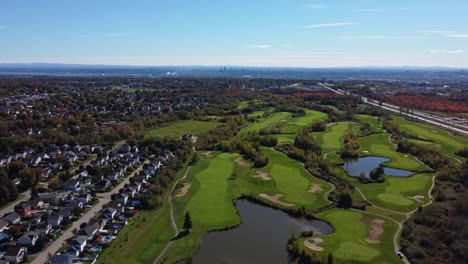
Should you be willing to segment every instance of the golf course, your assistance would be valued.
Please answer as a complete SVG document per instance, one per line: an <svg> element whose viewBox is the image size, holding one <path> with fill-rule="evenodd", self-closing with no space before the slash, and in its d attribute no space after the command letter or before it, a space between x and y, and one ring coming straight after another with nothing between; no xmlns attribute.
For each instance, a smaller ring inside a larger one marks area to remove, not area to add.
<svg viewBox="0 0 468 264"><path fill-rule="evenodd" d="M130 224L124 228L124 235L118 237L102 255L99 263L149 263L156 259L160 263L171 263L190 259L197 254L201 242L208 233L237 227L243 223L235 202L242 197L282 210L307 210L315 213L314 217L333 226L333 232L298 238L300 249L324 261L331 256L335 263L402 263L395 251L399 248L400 225L418 208L431 202L432 198L429 193L436 173L414 156L397 151L395 140L384 129L380 118L362 114L352 121L328 122L324 132L308 132L320 146L322 155L328 162L330 171L353 186L351 195L354 202L367 204L366 210L338 208L334 202L329 200L329 195L336 190L336 186L307 172L305 164L289 157L273 147L258 147L258 151L265 155L269 162L264 167L255 167L253 162L239 153L222 152L213 149L196 151L198 161L192 165L187 165L178 177L179 181L171 195L165 194L164 200L172 199L173 208L166 202L156 211L143 212L131 220ZM277 144L294 144L297 133L317 122L327 121L328 115L318 111L306 109L305 115L297 117L288 112L273 112L271 107L248 114L254 120L240 128L238 134L245 135L252 131L269 130L278 126L281 132L271 135L277 139ZM376 183L363 183L356 177L349 176L343 167L343 163L339 155L343 149L345 133L353 133L357 138L358 147L355 151L359 157L376 157L387 158L382 165L388 168L410 171L411 175L403 177L385 175L384 181ZM466 138L450 136L447 132L427 125L413 123L394 116L392 122L398 123L403 130L419 136L411 139L422 144L437 146L451 156L461 145L466 144ZM201 135L221 124L217 122L182 121L150 131L149 135L168 136L179 136L183 134ZM179 232L183 231L185 213L189 212L194 227L189 232L176 237L171 227L171 211ZM372 132L361 136L359 130L364 126ZM238 109L244 109L250 104L243 100Z"/></svg>

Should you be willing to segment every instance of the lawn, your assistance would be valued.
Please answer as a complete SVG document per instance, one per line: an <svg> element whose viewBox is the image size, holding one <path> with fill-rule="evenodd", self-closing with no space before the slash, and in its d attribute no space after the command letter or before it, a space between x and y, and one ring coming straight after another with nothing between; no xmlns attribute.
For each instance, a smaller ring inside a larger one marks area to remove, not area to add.
<svg viewBox="0 0 468 264"><path fill-rule="evenodd" d="M322 257L325 261L328 254L332 255L335 263L402 263L395 254L393 250L393 236L397 229L397 224L384 218L383 228L383 232L379 237L380 242L375 244L369 243L365 240L370 231L370 227L364 224L365 221L371 221L379 217L374 216L352 210L336 209L331 209L318 214L317 217L325 220L331 223L335 227L335 232L327 235L318 236L324 240L324 241L318 245L324 248L323 252L314 251L303 246L308 252L316 254ZM301 244L305 239L301 239Z"/></svg>
<svg viewBox="0 0 468 264"><path fill-rule="evenodd" d="M206 132L220 124L219 122L212 122L192 120L188 120L182 121L175 122L166 126L160 127L146 132L146 135L151 136L158 136L165 137L163 136L175 137L179 137L185 134L200 135Z"/></svg>
<svg viewBox="0 0 468 264"><path fill-rule="evenodd" d="M281 127L282 123L283 123L288 121L291 115L291 113L283 112L278 112L280 113L275 113L271 115L267 118L260 119L244 128L238 133L241 134L245 134L249 132L250 131L258 131L262 129L270 129L274 127L275 126L280 125Z"/></svg>
<svg viewBox="0 0 468 264"><path fill-rule="evenodd" d="M428 169L426 166L411 155L402 153L396 151L396 147L389 142L389 135L386 133L379 134L375 134L368 136L358 138L358 143L360 147L358 150L359 155L366 156L372 155L377 156L388 157L391 161L384 163L385 166L413 171L427 171Z"/></svg>

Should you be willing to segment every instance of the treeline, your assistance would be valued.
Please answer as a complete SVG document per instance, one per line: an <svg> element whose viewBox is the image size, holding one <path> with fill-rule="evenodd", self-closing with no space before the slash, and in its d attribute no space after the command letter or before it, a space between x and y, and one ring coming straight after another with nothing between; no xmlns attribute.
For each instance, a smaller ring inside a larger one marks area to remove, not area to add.
<svg viewBox="0 0 468 264"><path fill-rule="evenodd" d="M275 147L277 144L277 140L275 137L268 135L261 135L257 132L250 132L245 135L243 135L219 142L216 149L226 152L238 152L245 156L249 160L253 162L255 167L263 167L267 165L269 161L268 157L262 152L260 148L261 146L270 147Z"/></svg>
<svg viewBox="0 0 468 264"><path fill-rule="evenodd" d="M426 164L430 167L435 170L439 170L441 168L450 164L450 160L445 156L434 149L430 147L412 142L408 140L404 139L398 142L397 151L405 153L409 153L419 158L422 162Z"/></svg>
<svg viewBox="0 0 468 264"><path fill-rule="evenodd" d="M424 208L420 207L413 217L408 220L405 225L402 234L401 242L402 250L406 255L411 263L420 264L418 263L431 264L468 263L468 218L468 165L466 162L461 166L452 167L448 170L440 170L436 185L433 193L436 198L432 204Z"/></svg>
<svg viewBox="0 0 468 264"><path fill-rule="evenodd" d="M148 151L157 155L159 151L167 149L173 152L175 156L171 159L169 163L165 165L161 171L159 172L157 177L150 178L149 182L151 185L149 192L145 193L141 199L141 205L143 209L151 210L162 206L164 194L170 185L176 177L178 172L184 167L184 165L189 159L193 152L193 151L189 144L182 141L168 138L150 138L139 142L139 146L148 147Z"/></svg>

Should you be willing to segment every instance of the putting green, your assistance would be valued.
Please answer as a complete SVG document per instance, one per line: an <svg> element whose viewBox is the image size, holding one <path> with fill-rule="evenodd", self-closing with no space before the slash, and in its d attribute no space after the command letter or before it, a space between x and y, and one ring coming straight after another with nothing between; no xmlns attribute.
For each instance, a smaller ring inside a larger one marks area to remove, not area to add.
<svg viewBox="0 0 468 264"><path fill-rule="evenodd" d="M385 220L382 226L383 232L379 237L380 242L375 244L371 244L366 241L370 231L370 227L364 224L364 223L380 217L367 214L363 212L335 208L317 214L318 217L331 223L335 227L335 232L326 235L318 236L324 240L320 245L325 251L319 252L306 249L309 252L325 258L328 254L332 255L336 263L358 263L362 262L369 263L401 263L397 256L393 253L393 237L398 227L394 222ZM304 240L310 239L306 237Z"/></svg>
<svg viewBox="0 0 468 264"><path fill-rule="evenodd" d="M358 143L361 148L357 151L361 155L372 155L386 157L392 160L384 164L390 167L414 171L424 171L429 169L426 166L411 155L402 153L396 151L396 147L388 142L390 136L386 133L379 134L375 134L368 136L358 138Z"/></svg>

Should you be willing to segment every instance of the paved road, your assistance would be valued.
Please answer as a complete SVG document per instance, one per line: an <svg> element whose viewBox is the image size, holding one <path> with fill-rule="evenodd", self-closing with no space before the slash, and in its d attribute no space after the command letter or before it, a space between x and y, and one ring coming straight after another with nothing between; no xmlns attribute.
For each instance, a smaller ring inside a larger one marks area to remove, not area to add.
<svg viewBox="0 0 468 264"><path fill-rule="evenodd" d="M98 195L104 197L99 199L99 202L77 221L74 222L71 227L64 232L64 233L39 254L37 256L30 264L42 264L47 263L49 258L49 254L54 255L63 245L66 241L74 236L73 232L75 229L79 230L81 224L89 222L98 212L102 210L103 206L111 201L112 194L117 194L124 186L124 185L129 183L131 177L142 170L144 165L148 163L148 161L146 161L128 177L117 186L112 191Z"/></svg>
<svg viewBox="0 0 468 264"><path fill-rule="evenodd" d="M381 105L377 103L371 101L367 98L361 97L363 102L370 105L390 111L396 113L416 119L435 125L439 127L460 133L468 136L468 129L465 129L465 126L456 127L445 124L443 124L447 122L441 118L433 117L428 117L428 115L419 112L415 112L418 114L401 113L398 106L391 105L386 103ZM330 87L320 82L319 85L335 93L340 94L344 94L344 93ZM349 94L352 95L354 94Z"/></svg>
<svg viewBox="0 0 468 264"><path fill-rule="evenodd" d="M172 226L175 232L175 233L174 237L178 235L179 234L179 230L175 221L173 205L172 200L172 195L176 187L180 181L185 179L187 176L192 166L189 166L186 171L183 177L177 180L174 184L172 188L170 194L169 192L168 202L170 206L170 217ZM159 261L165 254L172 244L174 242L171 240L161 252L158 256L153 263L153 264L157 264Z"/></svg>
<svg viewBox="0 0 468 264"><path fill-rule="evenodd" d="M2 216L6 214L14 211L14 207L19 204L23 202L27 201L31 198L31 194L30 190L29 190L19 194L24 196L22 198L18 200L6 207L0 210L0 216Z"/></svg>

